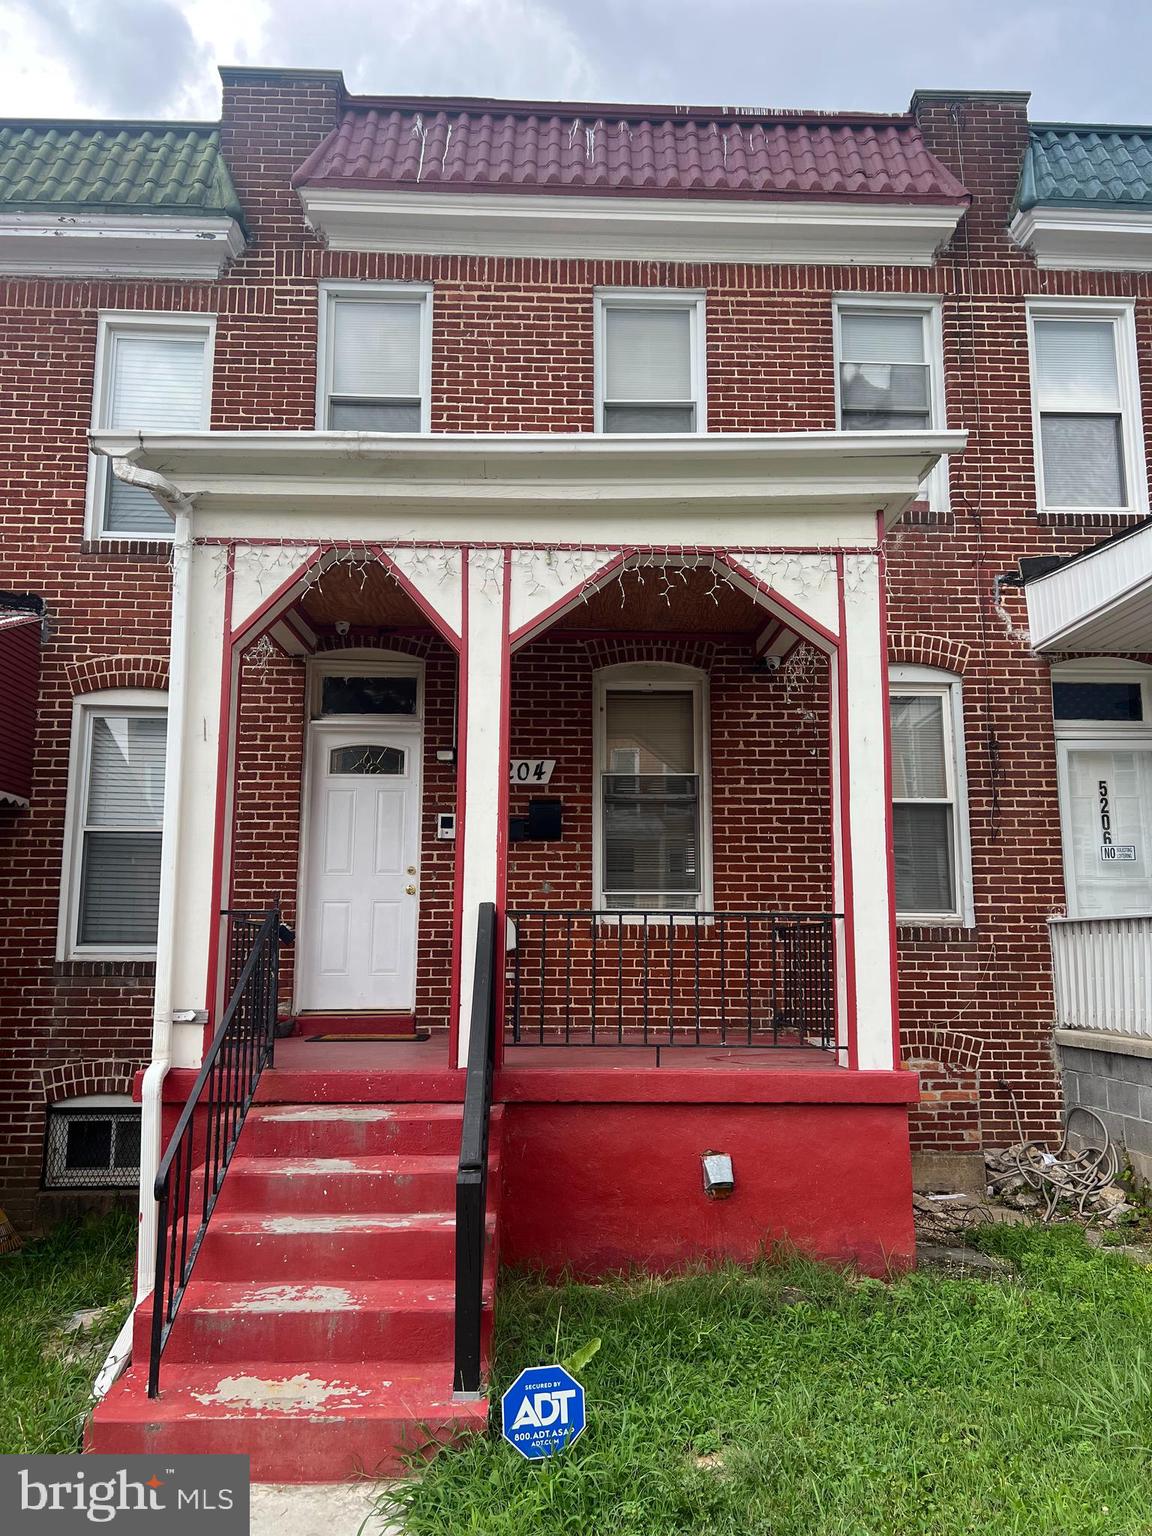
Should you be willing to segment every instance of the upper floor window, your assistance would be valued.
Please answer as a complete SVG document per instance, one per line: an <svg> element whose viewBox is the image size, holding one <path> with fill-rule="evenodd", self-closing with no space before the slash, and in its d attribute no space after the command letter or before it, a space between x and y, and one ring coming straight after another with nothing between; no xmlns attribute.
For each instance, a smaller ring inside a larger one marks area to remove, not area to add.
<svg viewBox="0 0 1152 1536"><path fill-rule="evenodd" d="M890 707L893 789L893 837L898 921L908 923L973 923L972 910L961 687L960 678L928 668L909 666L890 669Z"/></svg>
<svg viewBox="0 0 1152 1536"><path fill-rule="evenodd" d="M845 296L836 301L836 340L838 427L845 431L918 431L944 428L945 418L940 306L936 301L890 301L862 296ZM947 508L947 464L940 463L926 482L926 497L935 510Z"/></svg>
<svg viewBox="0 0 1152 1536"><path fill-rule="evenodd" d="M431 290L414 285L391 286L362 283L350 285L322 285L317 417L321 430L403 433L430 431Z"/></svg>
<svg viewBox="0 0 1152 1536"><path fill-rule="evenodd" d="M1029 306L1034 434L1039 506L1048 511L1144 512L1147 502L1132 306L1035 302Z"/></svg>
<svg viewBox="0 0 1152 1536"><path fill-rule="evenodd" d="M70 836L66 853L62 897L62 957L130 955L153 952L156 943L160 881L166 747L166 711L163 694L125 689L76 701L69 785Z"/></svg>
<svg viewBox="0 0 1152 1536"><path fill-rule="evenodd" d="M102 315L98 337L92 427L99 429L154 432L208 429L210 424L213 317L175 314ZM89 528L91 537L164 538L172 536L172 519L148 492L115 479L109 459L93 456L89 479Z"/></svg>
<svg viewBox="0 0 1152 1536"><path fill-rule="evenodd" d="M596 366L597 430L607 433L689 433L706 431L704 340L704 299L698 295L631 291L596 295Z"/></svg>

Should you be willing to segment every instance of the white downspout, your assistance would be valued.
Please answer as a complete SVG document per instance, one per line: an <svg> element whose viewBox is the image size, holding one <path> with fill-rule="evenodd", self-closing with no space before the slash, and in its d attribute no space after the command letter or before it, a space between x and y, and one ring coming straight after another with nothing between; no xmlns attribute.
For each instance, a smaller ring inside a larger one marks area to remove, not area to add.
<svg viewBox="0 0 1152 1536"><path fill-rule="evenodd" d="M125 458L112 459L113 473L123 482L149 491L173 518L172 591L163 839L159 895L155 985L151 1060L142 1082L137 1291L133 1308L111 1348L93 1386L93 1397L100 1401L129 1363L134 1311L153 1289L157 1225L153 1187L161 1154L162 1114L162 1086L171 1062L173 1017L172 996L173 963L176 934L175 875L179 862L179 853L189 641L188 605L192 544L192 501L162 475L140 468Z"/></svg>

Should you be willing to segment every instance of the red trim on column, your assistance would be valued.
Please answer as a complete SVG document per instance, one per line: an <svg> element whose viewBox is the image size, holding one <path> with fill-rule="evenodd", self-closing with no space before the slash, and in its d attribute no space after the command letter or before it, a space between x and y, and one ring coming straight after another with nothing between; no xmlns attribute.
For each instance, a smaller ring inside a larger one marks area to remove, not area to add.
<svg viewBox="0 0 1152 1536"><path fill-rule="evenodd" d="M215 816L213 842L211 894L213 908L209 939L206 982L207 1044L214 1030L219 974L219 957L222 920L219 915L223 893L224 848L226 835L227 783L229 774L234 650L231 627L234 589L234 546L229 546L226 570L222 638L221 680Z"/></svg>
<svg viewBox="0 0 1152 1536"><path fill-rule="evenodd" d="M768 601L767 606L781 609L802 630L806 629L812 633L802 637L819 639L832 650L839 646L839 637L815 619L780 594L772 587L758 578L735 558L722 551L717 553L716 558L754 586ZM842 551L837 551L838 573L842 568ZM843 614L839 619L843 625Z"/></svg>
<svg viewBox="0 0 1152 1536"><path fill-rule="evenodd" d="M411 581L400 569L397 563L387 552L383 545L372 545L372 552L381 563L449 645L459 653L462 643L461 637L434 608ZM463 626L463 606L461 622Z"/></svg>
<svg viewBox="0 0 1152 1536"><path fill-rule="evenodd" d="M469 647L469 611L470 545L461 548L461 637L457 660L456 791L456 809L454 861L452 970L450 996L449 1043L449 1061L455 1066L464 1066L458 1061L463 928L464 839L466 814L467 726Z"/></svg>
<svg viewBox="0 0 1152 1536"><path fill-rule="evenodd" d="M638 552L633 549L627 549L613 557L591 575L580 582L579 586L557 599L534 618L510 634L511 648L516 649L549 627L563 613L582 600L584 593L590 589L594 591ZM510 631L510 605L505 630ZM504 553L510 558L507 548Z"/></svg>
<svg viewBox="0 0 1152 1536"><path fill-rule="evenodd" d="M850 752L848 740L849 694L844 555L837 552L836 565L838 620L844 641L836 650L838 725L839 790L841 831L841 868L843 889L846 1025L849 1070L858 1069L857 1004L857 984L854 921L854 889L850 805Z"/></svg>
<svg viewBox="0 0 1152 1536"><path fill-rule="evenodd" d="M901 1060L899 988L894 846L893 765L890 709L888 703L890 687L889 680L887 597L885 575L885 534L883 514L877 513L878 539L877 559L878 563L879 633L881 675L884 696L883 733L886 856L888 887L888 911L893 1067L898 1068Z"/></svg>
<svg viewBox="0 0 1152 1536"><path fill-rule="evenodd" d="M510 630L512 558L511 548L505 547L503 566L502 623L500 678L500 775L497 806L496 871L496 943L495 1008L496 1012L495 1063L497 1067L502 1064L504 1052L505 981L506 905L507 900L510 797L509 771L511 724L511 698L510 687L512 638Z"/></svg>

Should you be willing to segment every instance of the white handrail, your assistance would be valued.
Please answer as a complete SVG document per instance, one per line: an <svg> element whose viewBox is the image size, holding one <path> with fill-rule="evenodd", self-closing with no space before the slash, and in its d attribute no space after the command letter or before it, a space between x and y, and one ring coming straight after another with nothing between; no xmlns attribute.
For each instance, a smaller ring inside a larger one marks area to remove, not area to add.
<svg viewBox="0 0 1152 1536"><path fill-rule="evenodd" d="M1152 1038L1152 915L1117 918L1050 918L1049 927L1053 961L1057 1024L1061 1028L1096 1030Z"/></svg>

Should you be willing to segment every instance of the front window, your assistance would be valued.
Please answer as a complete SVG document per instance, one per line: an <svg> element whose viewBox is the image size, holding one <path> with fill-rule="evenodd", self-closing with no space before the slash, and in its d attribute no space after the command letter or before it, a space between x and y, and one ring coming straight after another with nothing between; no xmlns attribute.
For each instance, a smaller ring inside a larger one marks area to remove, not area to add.
<svg viewBox="0 0 1152 1536"><path fill-rule="evenodd" d="M1084 306L1066 309L1032 308L1031 321L1036 464L1041 506L1047 510L1139 511L1145 504L1139 422L1133 402L1138 396L1130 311L1107 311Z"/></svg>
<svg viewBox="0 0 1152 1536"><path fill-rule="evenodd" d="M320 396L318 414L322 428L331 430L388 433L411 433L429 430L430 388L430 291L409 287L392 289L366 285L322 290L322 354L320 362Z"/></svg>
<svg viewBox="0 0 1152 1536"><path fill-rule="evenodd" d="M960 700L958 680L934 681L926 674L894 685L889 699L892 751L893 835L897 912L900 922L970 922L967 872L968 864L966 810L962 791L963 762L960 747Z"/></svg>
<svg viewBox="0 0 1152 1536"><path fill-rule="evenodd" d="M694 911L705 906L702 734L701 727L702 687L632 686L623 681L604 688L600 709L600 779L599 794L600 844L598 882L604 907L609 910Z"/></svg>
<svg viewBox="0 0 1152 1536"><path fill-rule="evenodd" d="M102 323L93 412L93 428L137 432L173 432L203 430L209 426L212 321L199 317L134 317L107 317ZM106 457L92 462L92 530L98 536L154 539L172 537L172 519L149 492L116 480Z"/></svg>
<svg viewBox="0 0 1152 1536"><path fill-rule="evenodd" d="M152 952L156 943L160 880L166 744L166 713L158 711L85 708L81 711L77 760L73 765L75 837L70 876L69 951L78 955Z"/></svg>
<svg viewBox="0 0 1152 1536"><path fill-rule="evenodd" d="M681 434L705 430L702 354L703 301L696 297L640 294L599 296L597 333L598 429L606 433L640 433Z"/></svg>
<svg viewBox="0 0 1152 1536"><path fill-rule="evenodd" d="M921 431L944 427L943 372L939 306L933 303L907 304L879 300L846 298L836 301L836 322L838 425L842 431ZM947 503L946 467L942 464L932 471L926 486L927 499L935 510L944 510Z"/></svg>

